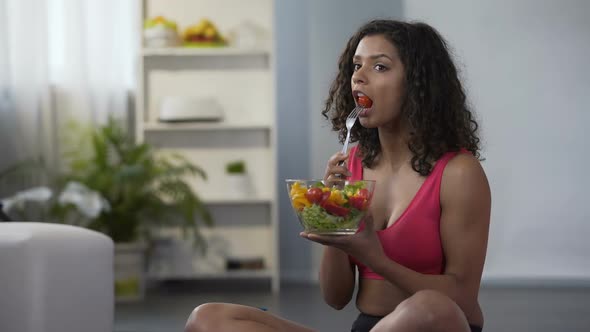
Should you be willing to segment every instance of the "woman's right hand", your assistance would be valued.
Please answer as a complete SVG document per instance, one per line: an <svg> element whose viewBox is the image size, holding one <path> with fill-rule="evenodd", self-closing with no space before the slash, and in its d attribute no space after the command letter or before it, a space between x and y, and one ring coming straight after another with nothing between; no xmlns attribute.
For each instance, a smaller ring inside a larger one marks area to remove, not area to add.
<svg viewBox="0 0 590 332"><path fill-rule="evenodd" d="M350 155L337 152L336 154L332 155L328 161L325 172L323 180L327 183L345 180L348 177L352 175L346 166L346 161Z"/></svg>

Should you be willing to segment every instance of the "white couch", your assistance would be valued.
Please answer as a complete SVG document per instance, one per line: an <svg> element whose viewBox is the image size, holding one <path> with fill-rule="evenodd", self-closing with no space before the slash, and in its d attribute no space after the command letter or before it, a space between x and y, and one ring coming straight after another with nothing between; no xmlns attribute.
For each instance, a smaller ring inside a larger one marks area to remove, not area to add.
<svg viewBox="0 0 590 332"><path fill-rule="evenodd" d="M113 254L114 248L112 240L103 234L86 229L67 225L26 222L0 222L0 331L5 332L113 332L114 301L113 274Z"/></svg>

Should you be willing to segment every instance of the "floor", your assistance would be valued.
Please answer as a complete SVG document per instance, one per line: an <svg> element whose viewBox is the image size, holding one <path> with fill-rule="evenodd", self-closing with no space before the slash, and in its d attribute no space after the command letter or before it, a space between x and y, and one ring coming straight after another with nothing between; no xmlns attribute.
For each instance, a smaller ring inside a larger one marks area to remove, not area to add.
<svg viewBox="0 0 590 332"><path fill-rule="evenodd" d="M115 332L162 332L183 331L185 321L192 309L199 304L207 302L229 302L267 308L274 313L324 332L349 331L352 322L357 313L352 303L340 311L335 311L322 302L317 285L301 284L283 284L280 294L274 295L259 285L249 285L238 282L229 284L175 283L160 284L150 288L145 300L139 303L117 305L115 316ZM483 288L480 294L480 300L486 319L485 332L590 332L590 287L518 287L496 286Z"/></svg>

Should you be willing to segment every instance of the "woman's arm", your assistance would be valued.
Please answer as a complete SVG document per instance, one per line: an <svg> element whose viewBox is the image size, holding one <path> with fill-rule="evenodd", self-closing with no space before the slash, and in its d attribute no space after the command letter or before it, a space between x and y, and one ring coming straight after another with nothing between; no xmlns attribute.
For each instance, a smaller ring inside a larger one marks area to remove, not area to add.
<svg viewBox="0 0 590 332"><path fill-rule="evenodd" d="M324 300L327 304L336 309L340 310L346 306L350 301L354 292L355 282L355 271L354 266L350 263L348 255L339 249L327 246L324 246L324 250L319 273L320 286Z"/></svg>
<svg viewBox="0 0 590 332"><path fill-rule="evenodd" d="M355 282L355 267L350 263L348 254L341 250L333 247L324 246L322 259L319 274L320 286L324 300L327 304L336 309L340 310L346 306L350 301L354 292ZM341 174L350 175L348 168L340 164L347 160L348 155L338 152L331 156L327 164L324 176L325 184L338 178L337 174ZM307 234L301 233L302 236L307 237Z"/></svg>
<svg viewBox="0 0 590 332"><path fill-rule="evenodd" d="M443 275L425 275L407 268L385 257L377 260L371 260L370 268L391 282L412 294L422 289L432 289L442 292L451 298L461 307L465 310L477 297L486 253L490 218L491 196L488 181L479 161L472 156L461 154L451 160L445 169L443 176L440 195L441 205L441 223L440 230L445 259L445 270Z"/></svg>

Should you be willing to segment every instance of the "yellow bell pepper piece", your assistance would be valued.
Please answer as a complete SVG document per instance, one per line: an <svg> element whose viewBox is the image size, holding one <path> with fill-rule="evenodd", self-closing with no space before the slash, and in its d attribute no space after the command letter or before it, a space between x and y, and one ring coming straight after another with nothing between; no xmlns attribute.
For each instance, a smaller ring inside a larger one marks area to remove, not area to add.
<svg viewBox="0 0 590 332"><path fill-rule="evenodd" d="M300 198L293 199L292 202L293 206L298 210L302 210L302 209L311 205L311 203L304 197L298 197Z"/></svg>
<svg viewBox="0 0 590 332"><path fill-rule="evenodd" d="M290 192L290 194L292 197L298 193L302 193L304 194L307 190L308 189L299 182L295 182L292 186Z"/></svg>
<svg viewBox="0 0 590 332"><path fill-rule="evenodd" d="M328 199L328 201L337 205L342 205L346 203L347 203L347 199L344 196L341 190L336 189L332 191Z"/></svg>

